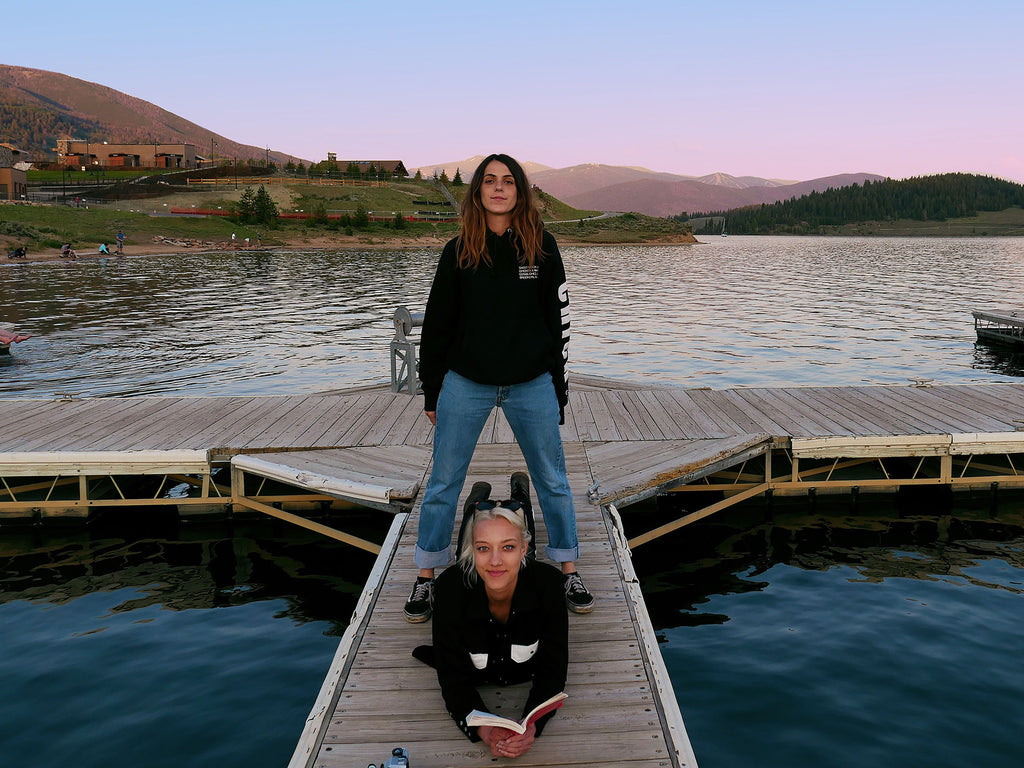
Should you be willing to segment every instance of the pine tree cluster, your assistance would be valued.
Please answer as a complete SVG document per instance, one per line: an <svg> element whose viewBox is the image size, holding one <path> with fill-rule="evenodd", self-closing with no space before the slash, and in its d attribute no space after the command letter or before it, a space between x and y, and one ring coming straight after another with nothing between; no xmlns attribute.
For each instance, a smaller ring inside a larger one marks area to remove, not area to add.
<svg viewBox="0 0 1024 768"><path fill-rule="evenodd" d="M805 196L775 203L704 214L691 214L688 218L707 216L725 217L728 222L728 231L733 234L814 234L826 227L853 223L894 221L900 219L920 221L944 221L948 219L973 216L982 211L999 211L1016 206L1024 208L1024 185L980 175L960 173L950 173L896 181L891 179L814 192Z"/></svg>

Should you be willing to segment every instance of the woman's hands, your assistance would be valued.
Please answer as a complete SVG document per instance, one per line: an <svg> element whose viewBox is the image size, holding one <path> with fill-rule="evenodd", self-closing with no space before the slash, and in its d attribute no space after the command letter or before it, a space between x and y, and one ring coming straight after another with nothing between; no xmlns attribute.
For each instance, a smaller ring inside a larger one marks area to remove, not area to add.
<svg viewBox="0 0 1024 768"><path fill-rule="evenodd" d="M424 411L425 414L432 424L436 426L436 411Z"/></svg>
<svg viewBox="0 0 1024 768"><path fill-rule="evenodd" d="M491 749L494 756L499 757L514 758L525 754L534 743L536 736L536 724L531 723L524 734L520 735L514 732L504 728L489 726L482 726L477 730L481 738Z"/></svg>

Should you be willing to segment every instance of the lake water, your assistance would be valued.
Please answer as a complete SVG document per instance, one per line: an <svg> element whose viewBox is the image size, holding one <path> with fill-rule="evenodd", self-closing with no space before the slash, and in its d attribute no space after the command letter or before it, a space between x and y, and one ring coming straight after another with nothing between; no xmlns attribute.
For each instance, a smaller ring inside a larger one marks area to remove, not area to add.
<svg viewBox="0 0 1024 768"><path fill-rule="evenodd" d="M926 495L849 502L780 504L770 520L756 504L636 551L635 560L700 766L1009 766L1024 762L1024 749L1014 739L1024 693L1018 657L1024 626L1024 504L1004 494L994 511L990 500ZM144 526L116 518L77 531L0 530L0 753L3 765L24 766L277 766L286 763L372 562L354 551L272 522L194 525L159 519ZM1020 380L1021 360L975 344L970 310L1020 306L1024 280L1024 239L901 239L728 237L689 247L563 248L573 305L572 372L688 386L903 384L913 377L953 383ZM386 381L394 307L423 309L437 251L243 253L118 259L0 267L0 322L36 335L0 361L0 396L292 394ZM625 510L627 525L642 526L662 513L652 505ZM367 536L382 535L382 520L361 520Z"/></svg>

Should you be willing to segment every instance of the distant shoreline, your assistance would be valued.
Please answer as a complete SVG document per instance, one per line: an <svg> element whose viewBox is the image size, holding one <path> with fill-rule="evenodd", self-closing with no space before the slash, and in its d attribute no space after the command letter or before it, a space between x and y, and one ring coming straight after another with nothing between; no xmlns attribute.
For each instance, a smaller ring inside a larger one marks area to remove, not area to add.
<svg viewBox="0 0 1024 768"><path fill-rule="evenodd" d="M445 236L396 237L386 239L363 235L339 236L294 237L282 242L274 242L247 248L242 243L232 248L230 241L192 245L178 245L171 242L155 242L134 244L126 240L125 254L99 254L97 250L76 248L77 259L61 258L58 249L30 252L24 259L8 259L5 254L0 257L0 266L13 266L32 263L71 262L85 260L114 259L147 256L165 256L189 254L242 252L257 253L272 253L283 250L305 249L312 250L342 250L346 251L423 249L440 250L451 237ZM575 239L570 235L556 234L557 241L564 246L597 247L619 245L677 245L700 244L695 238L689 239L638 240L634 242L590 242Z"/></svg>

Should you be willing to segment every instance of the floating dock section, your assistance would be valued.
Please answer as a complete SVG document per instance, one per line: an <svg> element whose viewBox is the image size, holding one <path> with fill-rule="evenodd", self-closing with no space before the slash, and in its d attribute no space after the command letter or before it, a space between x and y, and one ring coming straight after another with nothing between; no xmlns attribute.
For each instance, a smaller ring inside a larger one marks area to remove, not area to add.
<svg viewBox="0 0 1024 768"><path fill-rule="evenodd" d="M1012 347L1024 347L1024 310L1006 310L999 312L988 312L976 311L972 312L978 340L984 342Z"/></svg>
<svg viewBox="0 0 1024 768"><path fill-rule="evenodd" d="M697 765L679 708L687 699L669 681L632 565L644 544L743 501L776 495L887 492L918 484L987 491L1024 487L1024 384L1013 384L709 390L645 386L573 377L563 437L583 551L579 568L598 601L594 613L570 619L569 699L528 755L528 765L665 767ZM429 470L432 427L422 414L422 400L380 387L313 396L196 398L5 399L0 407L0 523L86 515L100 507L174 505L181 514L244 508L286 520L379 554L373 571L305 725L296 724L297 746L290 766L349 766L383 762L396 745L408 748L414 766L476 766L494 761L482 748L467 741L445 714L433 672L411 658L412 647L429 642L429 625L406 624L401 612L416 573L412 563L420 492ZM504 416L496 411L485 427L471 466L471 480L488 480L499 496L523 461ZM392 520L385 542L368 542L312 519L310 511L349 503L375 509ZM694 499L683 514L654 530L626 535L630 504L670 491ZM501 711L516 712L522 691L485 691L485 700ZM539 514L539 544L546 540Z"/></svg>

